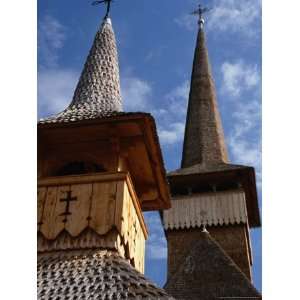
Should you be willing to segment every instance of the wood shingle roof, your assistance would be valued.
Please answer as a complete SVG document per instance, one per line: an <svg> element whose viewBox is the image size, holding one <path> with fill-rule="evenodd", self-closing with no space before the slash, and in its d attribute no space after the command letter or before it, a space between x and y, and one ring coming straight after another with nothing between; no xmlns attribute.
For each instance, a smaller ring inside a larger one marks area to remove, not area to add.
<svg viewBox="0 0 300 300"><path fill-rule="evenodd" d="M58 251L54 253L39 254L38 259L38 300L79 299L97 299L101 300L124 299L153 299L170 300L174 299L166 293L163 289L159 288L152 283L134 268L123 258L114 251L104 250L76 250L72 251Z"/></svg>
<svg viewBox="0 0 300 300"><path fill-rule="evenodd" d="M233 261L210 235L203 231L199 236L198 242L194 245L173 274L168 280L164 288L167 292L177 299L185 300L194 300L199 299L203 300L226 299L261 299L261 296L248 279Z"/></svg>
<svg viewBox="0 0 300 300"><path fill-rule="evenodd" d="M191 79L191 83L189 97L183 148L181 167L186 168L196 164L207 163L224 163L228 161L227 152L222 125L217 105L216 93L208 56L208 52L206 47L204 29L200 27L198 34L195 51Z"/></svg>
<svg viewBox="0 0 300 300"><path fill-rule="evenodd" d="M56 123L71 122L110 116L115 115L122 111L122 105L119 74L118 56L115 37L110 18L105 18L95 37L94 42L87 58L76 88L70 105L63 111L53 116L40 120L40 123Z"/></svg>

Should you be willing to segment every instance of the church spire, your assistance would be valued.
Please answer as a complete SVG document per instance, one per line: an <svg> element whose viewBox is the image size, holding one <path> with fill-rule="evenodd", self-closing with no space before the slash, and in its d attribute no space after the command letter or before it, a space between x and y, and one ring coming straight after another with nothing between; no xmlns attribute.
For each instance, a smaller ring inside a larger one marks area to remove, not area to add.
<svg viewBox="0 0 300 300"><path fill-rule="evenodd" d="M225 143L223 130L217 104L215 87L214 84L205 41L204 22L202 15L206 10L200 7L192 14L199 14L199 28L194 57L187 114L181 167L184 168L192 166L196 164L205 164L224 163L228 162L227 151Z"/></svg>
<svg viewBox="0 0 300 300"><path fill-rule="evenodd" d="M112 26L111 19L107 16L105 16L99 30L97 32L94 41L87 58L74 93L73 98L69 106L61 112L53 116L40 120L40 123L57 123L78 121L104 117L122 111L122 104L120 86L118 56L115 35Z"/></svg>
<svg viewBox="0 0 300 300"><path fill-rule="evenodd" d="M99 110L116 111L122 110L122 105L120 93L119 68L118 63L118 57L115 37L110 17L105 17L102 24L95 37L95 39L85 64L75 91L74 93L73 100L70 106L83 105L91 105L99 108Z"/></svg>

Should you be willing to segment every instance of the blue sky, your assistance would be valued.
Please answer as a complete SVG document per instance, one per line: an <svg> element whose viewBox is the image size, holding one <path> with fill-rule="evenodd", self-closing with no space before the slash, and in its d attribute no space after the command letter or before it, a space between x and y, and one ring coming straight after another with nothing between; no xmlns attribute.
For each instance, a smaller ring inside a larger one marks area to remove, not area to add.
<svg viewBox="0 0 300 300"><path fill-rule="evenodd" d="M116 0L112 5L111 17L118 45L122 94L125 110L151 112L156 118L165 163L167 170L177 169L180 165L185 118L190 77L197 30L197 19L188 14L197 7L198 1L190 0L166 0L162 1L134 0L127 1ZM261 207L261 3L257 0L217 0L215 1L203 1L207 6L215 8L206 16L207 21L205 26L208 49L216 86L219 106L231 162L255 166L259 198ZM101 23L104 7L90 5L91 1L77 0L38 0L38 106L39 118L58 112L67 106L71 100L74 89L95 34ZM166 277L166 243L157 213L145 213L150 232L146 253L146 275L162 287ZM260 291L261 287L261 229L251 230L254 261L254 284Z"/></svg>

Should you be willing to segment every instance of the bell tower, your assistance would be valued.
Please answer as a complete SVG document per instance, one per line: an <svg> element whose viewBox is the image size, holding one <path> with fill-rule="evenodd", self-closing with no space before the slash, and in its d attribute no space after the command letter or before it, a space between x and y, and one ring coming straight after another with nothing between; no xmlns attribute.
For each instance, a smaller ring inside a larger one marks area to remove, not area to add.
<svg viewBox="0 0 300 300"><path fill-rule="evenodd" d="M199 27L194 56L184 138L181 168L168 174L172 198L172 208L163 212L162 217L168 245L168 279L167 290L172 294L171 283L179 267L189 256L190 251L197 242L202 239L204 227L208 232L210 236L225 252L235 264L250 281L252 280L251 269L252 261L251 246L248 228L260 226L260 220L257 197L254 167L235 165L229 162L221 120L218 108L215 89L205 39L204 22L201 14L206 11L199 6ZM212 277L212 281L206 284L215 284ZM207 269L211 263L207 261Z"/></svg>
<svg viewBox="0 0 300 300"><path fill-rule="evenodd" d="M58 257L62 264L69 260L66 256L77 250L84 259L93 251L106 250L129 262L133 268L142 273L144 272L145 241L148 234L142 210L160 210L170 207L169 191L154 119L149 113L126 113L122 111L122 102L120 88L118 58L115 37L110 17L106 16L96 34L94 42L85 63L70 105L59 114L42 120L38 123L38 258L43 269L45 261L50 262L45 257ZM41 285L41 293L46 293L47 283ZM101 253L101 257L108 256Z"/></svg>

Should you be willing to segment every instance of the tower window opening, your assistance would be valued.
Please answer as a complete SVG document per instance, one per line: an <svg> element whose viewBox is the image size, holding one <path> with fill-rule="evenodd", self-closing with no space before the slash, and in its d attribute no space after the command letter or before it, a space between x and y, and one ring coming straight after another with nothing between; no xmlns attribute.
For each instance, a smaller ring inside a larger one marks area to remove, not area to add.
<svg viewBox="0 0 300 300"><path fill-rule="evenodd" d="M57 176L77 175L92 173L105 172L107 171L103 166L95 163L92 163L80 161L74 161L65 165L58 170L54 175Z"/></svg>

